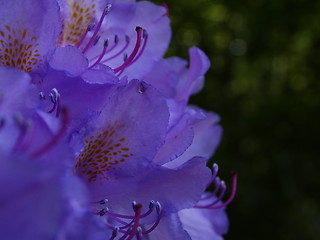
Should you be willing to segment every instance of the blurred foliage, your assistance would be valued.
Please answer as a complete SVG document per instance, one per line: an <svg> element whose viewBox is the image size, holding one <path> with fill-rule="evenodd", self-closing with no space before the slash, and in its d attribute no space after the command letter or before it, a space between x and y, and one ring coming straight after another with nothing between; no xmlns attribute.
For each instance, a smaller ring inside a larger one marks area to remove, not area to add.
<svg viewBox="0 0 320 240"><path fill-rule="evenodd" d="M239 174L239 186L236 200L227 208L230 220L230 231L225 240L239 239L254 240L274 239L291 240L320 240L320 193L319 189L320 179L319 143L320 131L319 123L320 117L320 31L320 1L302 0L186 0L168 0L173 31L172 43L167 56L176 55L187 59L188 48L194 44L204 50L211 60L212 66L206 77L206 84L204 90L192 99L193 103L220 114L224 135L221 145L213 160L219 164L221 177L230 182L230 169L236 169ZM161 1L154 0L155 4Z"/></svg>

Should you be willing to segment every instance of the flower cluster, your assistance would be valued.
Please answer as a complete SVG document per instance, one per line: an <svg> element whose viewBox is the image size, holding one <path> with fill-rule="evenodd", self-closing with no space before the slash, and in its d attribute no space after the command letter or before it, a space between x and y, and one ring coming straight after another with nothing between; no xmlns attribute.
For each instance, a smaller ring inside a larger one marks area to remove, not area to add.
<svg viewBox="0 0 320 240"><path fill-rule="evenodd" d="M236 189L236 174L233 174L233 183L230 197L223 201L227 185L217 177L218 167L215 163L211 171L206 165L219 143L222 132L217 115L187 104L189 97L201 90L206 72L210 65L208 58L200 49L193 47L189 50L190 63L177 57L163 59L171 37L170 23L166 6L158 6L150 2L130 0L0 0L0 180L0 239L77 239L99 240L104 239L188 239L203 240L222 239L228 228L228 221L223 208L233 200ZM205 192L210 187L214 192Z"/></svg>

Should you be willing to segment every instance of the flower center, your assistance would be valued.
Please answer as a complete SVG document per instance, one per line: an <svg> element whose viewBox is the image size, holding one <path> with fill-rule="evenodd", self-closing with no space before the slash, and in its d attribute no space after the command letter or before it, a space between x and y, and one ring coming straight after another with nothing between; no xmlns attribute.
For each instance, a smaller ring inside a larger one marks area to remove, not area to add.
<svg viewBox="0 0 320 240"><path fill-rule="evenodd" d="M34 36L29 35L26 29L13 29L7 24L4 29L0 30L0 61L1 65L13 67L22 70L26 72L30 72L39 66L39 64L43 61L39 53L38 47L37 38Z"/></svg>
<svg viewBox="0 0 320 240"><path fill-rule="evenodd" d="M96 135L90 136L88 140L85 141L86 144L82 153L78 156L76 164L74 170L77 175L80 175L86 179L88 183L95 182L99 179L101 184L103 180L110 180L111 176L107 173L116 169L116 165L118 165L126 161L132 155L126 143L126 137L120 136L119 132L125 126L115 122L114 124L110 124L104 129L99 131Z"/></svg>

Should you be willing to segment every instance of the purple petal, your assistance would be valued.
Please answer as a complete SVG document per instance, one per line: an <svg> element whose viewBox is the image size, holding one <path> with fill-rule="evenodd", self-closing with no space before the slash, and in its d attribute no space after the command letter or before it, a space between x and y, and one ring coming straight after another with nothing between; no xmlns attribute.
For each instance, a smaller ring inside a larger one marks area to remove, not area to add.
<svg viewBox="0 0 320 240"><path fill-rule="evenodd" d="M188 75L184 78L182 78L179 82L179 87L178 92L177 99L181 100L184 99L188 99L190 95L197 93L198 91L202 89L203 85L204 79L203 75L206 73L210 66L210 62L208 58L204 53L203 51L196 47L193 47L189 49L190 66L188 70Z"/></svg>
<svg viewBox="0 0 320 240"><path fill-rule="evenodd" d="M53 0L24 0L26 1L13 0L9 1L3 0L1 1L0 20L1 23L0 28L1 33L0 37L4 41L5 46L0 53L2 55L8 55L4 53L5 49L9 48L10 43L16 46L16 56L9 55L8 61L3 60L1 64L21 69L28 72L37 68L45 59L48 53L55 48L55 44L60 30L61 24L59 16L59 8L57 2ZM11 41L9 35L10 35L12 40Z"/></svg>
<svg viewBox="0 0 320 240"><path fill-rule="evenodd" d="M31 109L35 108L38 96L35 86L31 85L30 76L22 71L6 67L0 67L0 74L1 78L0 85L0 118L11 116L15 113L19 112L25 114L27 114Z"/></svg>
<svg viewBox="0 0 320 240"><path fill-rule="evenodd" d="M164 96L170 98L174 98L177 92L177 89L176 89L179 77L180 77L179 73L176 68L172 64L171 66L170 61L166 60L159 60L155 65L151 71L144 78L145 81L151 84L157 88Z"/></svg>
<svg viewBox="0 0 320 240"><path fill-rule="evenodd" d="M69 45L65 47L58 47L55 51L52 57L49 62L50 65L53 69L58 70L65 71L68 76L78 76L80 75L87 69L88 65L88 61L78 48Z"/></svg>

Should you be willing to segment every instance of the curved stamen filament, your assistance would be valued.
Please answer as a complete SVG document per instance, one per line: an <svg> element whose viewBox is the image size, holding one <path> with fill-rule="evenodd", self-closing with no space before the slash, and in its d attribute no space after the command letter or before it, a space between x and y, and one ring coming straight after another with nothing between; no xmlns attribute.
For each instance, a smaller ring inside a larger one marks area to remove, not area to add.
<svg viewBox="0 0 320 240"><path fill-rule="evenodd" d="M219 177L217 177L215 181L215 188L213 192L202 198L201 197L201 201L209 199L215 196L220 188L221 182Z"/></svg>
<svg viewBox="0 0 320 240"><path fill-rule="evenodd" d="M91 24L87 27L86 31L83 36L80 40L78 44L77 43L76 47L79 48L85 39L88 33L88 32L92 31L95 27L95 24Z"/></svg>
<svg viewBox="0 0 320 240"><path fill-rule="evenodd" d="M101 63L104 63L109 61L117 57L124 52L127 48L130 42L130 37L126 35L125 37L126 41L126 43L122 49L116 54L108 58L103 60Z"/></svg>
<svg viewBox="0 0 320 240"><path fill-rule="evenodd" d="M220 181L220 177L217 177L218 171L218 165L214 163L212 167L212 176L209 181L207 185L208 188L213 182L214 184L214 191L211 193L209 193L202 197L197 205L195 205L195 208L212 209L217 209L226 206L231 203L235 196L237 188L237 174L236 172L232 172L232 188L231 193L228 199L228 200L223 203L219 204L220 200L221 201L225 194L227 188L225 183L224 181ZM202 202L210 199L214 201L210 203L205 205L198 204ZM216 195L219 191L220 191L220 195L216 197Z"/></svg>
<svg viewBox="0 0 320 240"><path fill-rule="evenodd" d="M130 240L136 235L137 229L139 225L139 223L141 216L142 205L137 205L136 208L134 223L133 228L132 226L132 230L127 240Z"/></svg>
<svg viewBox="0 0 320 240"><path fill-rule="evenodd" d="M209 187L212 183L216 179L219 168L217 164L215 162L212 166L212 170L213 172L211 177L206 187Z"/></svg>
<svg viewBox="0 0 320 240"><path fill-rule="evenodd" d="M48 113L51 113L55 111L56 109L56 117L59 117L60 113L60 95L56 88L53 88L50 94L49 95L53 104L54 104L51 110L48 111Z"/></svg>
<svg viewBox="0 0 320 240"><path fill-rule="evenodd" d="M105 55L109 53L118 45L119 39L117 35L115 35L114 43L112 47L110 49L106 49L104 52L104 48L101 54L94 57L89 60L89 62L90 62L98 58L99 58L101 62L101 60ZM104 44L104 47L107 41L108 43L108 40L106 40Z"/></svg>
<svg viewBox="0 0 320 240"><path fill-rule="evenodd" d="M143 40L144 38L143 44L141 48L141 49L138 54L130 64L131 65L137 61L141 56L144 51L148 41L148 35L146 31L147 30L143 30Z"/></svg>
<svg viewBox="0 0 320 240"><path fill-rule="evenodd" d="M147 230L143 232L142 231L142 235L145 235L150 233L151 232L157 227L160 222L162 215L162 210L161 206L159 202L157 202L157 210L158 216L154 224Z"/></svg>
<svg viewBox="0 0 320 240"><path fill-rule="evenodd" d="M92 46L93 42L95 39L101 27L102 23L104 19L104 18L110 10L111 6L111 4L108 4L104 10L97 25L93 34L89 41L85 47L82 51L83 54L86 53L87 50Z"/></svg>
<svg viewBox="0 0 320 240"><path fill-rule="evenodd" d="M132 65L133 64L139 59L144 51L147 44L148 39L148 35L146 31L147 30L143 30L143 40L144 38L143 44L139 52L134 58L127 66L123 68L122 68L120 72L118 72L116 76L118 77L124 72L125 68ZM127 55L124 55L124 62L126 62L128 58Z"/></svg>
<svg viewBox="0 0 320 240"><path fill-rule="evenodd" d="M215 205L216 204L220 201L221 201L221 200L225 194L227 189L226 185L224 181L221 181L221 191L217 199L212 203L206 206L206 207L210 207Z"/></svg>
<svg viewBox="0 0 320 240"><path fill-rule="evenodd" d="M119 231L119 228L118 227L114 227L113 230L112 234L109 240L114 240L116 237Z"/></svg>
<svg viewBox="0 0 320 240"><path fill-rule="evenodd" d="M227 201L223 203L220 205L211 207L211 209L216 209L221 208L225 206L226 206L232 202L236 194L237 186L237 174L238 173L234 172L232 174L232 191L230 196Z"/></svg>
<svg viewBox="0 0 320 240"><path fill-rule="evenodd" d="M143 32L141 27L136 27L137 37L137 39L136 44L134 49L126 61L120 66L114 69L114 72L117 73L122 70L129 66L137 54L139 49L141 45L142 36L142 32Z"/></svg>
<svg viewBox="0 0 320 240"><path fill-rule="evenodd" d="M87 68L90 69L94 67L99 63L106 53L107 51L108 44L108 40L106 40L104 44L103 50L100 56L95 63L90 66L90 67Z"/></svg>
<svg viewBox="0 0 320 240"><path fill-rule="evenodd" d="M125 234L120 238L118 239L121 240L125 240L127 236L129 236L127 239L129 239L129 237L131 237L129 235L132 229L130 227L128 230L124 232L120 230L118 231Z"/></svg>

